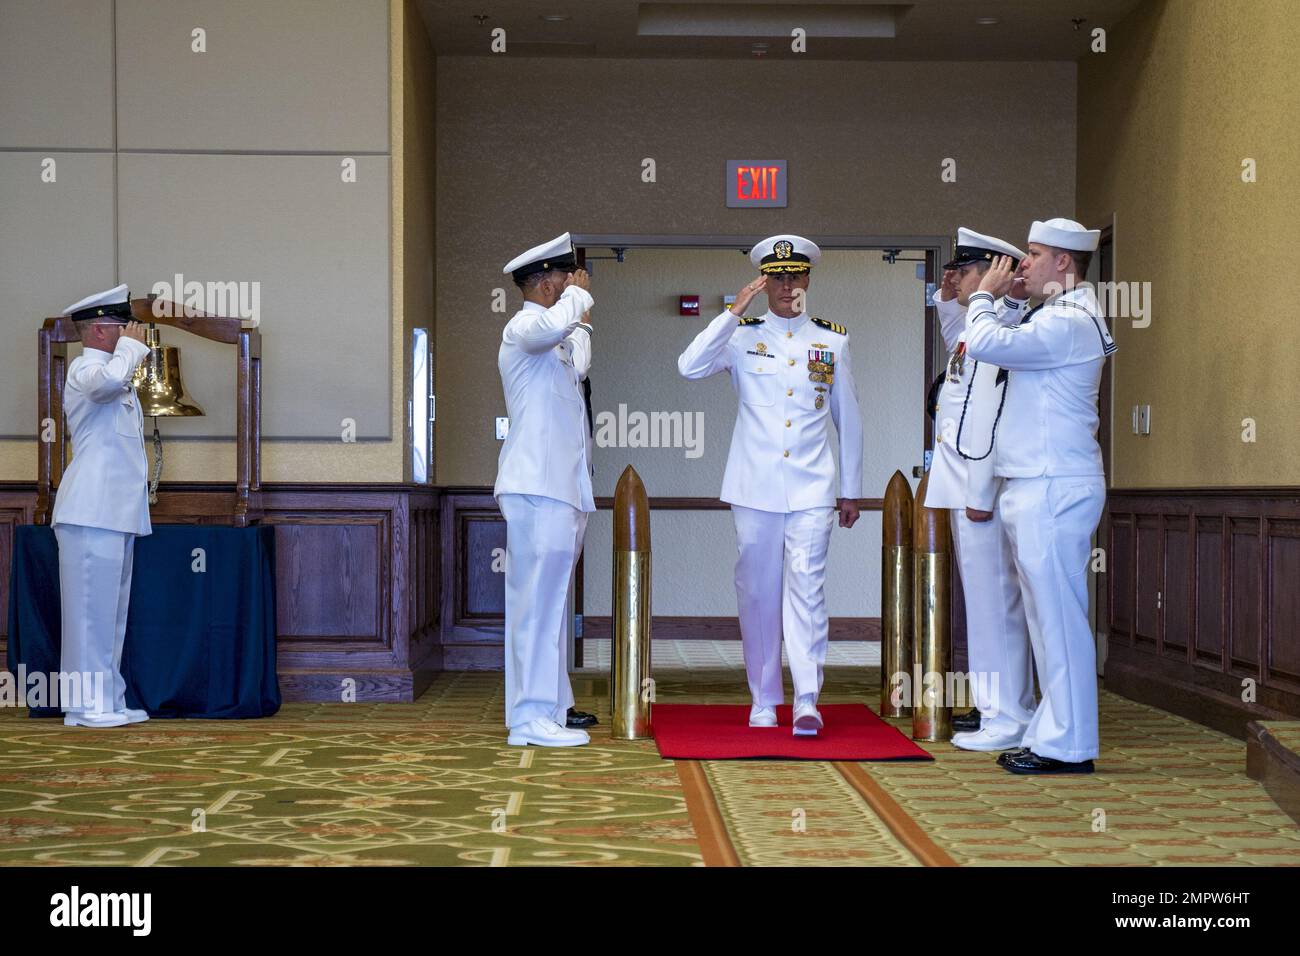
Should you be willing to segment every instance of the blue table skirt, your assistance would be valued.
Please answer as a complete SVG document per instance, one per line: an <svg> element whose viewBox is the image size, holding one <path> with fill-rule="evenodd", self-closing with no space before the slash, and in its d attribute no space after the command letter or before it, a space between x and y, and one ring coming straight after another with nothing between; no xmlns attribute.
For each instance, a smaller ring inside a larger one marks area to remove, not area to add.
<svg viewBox="0 0 1300 956"><path fill-rule="evenodd" d="M130 603L122 665L128 707L145 709L152 717L215 718L254 718L276 714L281 703L276 671L274 531L271 527L240 528L192 525L155 525L151 535L136 538ZM30 525L15 527L8 621L8 669L16 675L23 664L28 674L59 671L61 629L58 547L51 527ZM32 717L61 716L59 708L47 707L31 709ZM203 548L206 571L193 571L195 548Z"/></svg>

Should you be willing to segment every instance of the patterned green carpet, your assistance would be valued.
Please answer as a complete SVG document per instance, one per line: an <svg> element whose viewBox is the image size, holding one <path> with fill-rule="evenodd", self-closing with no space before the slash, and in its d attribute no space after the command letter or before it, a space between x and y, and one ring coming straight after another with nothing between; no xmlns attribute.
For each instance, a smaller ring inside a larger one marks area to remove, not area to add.
<svg viewBox="0 0 1300 956"><path fill-rule="evenodd" d="M0 711L0 865L701 865L705 859L700 800L714 812L717 836L740 865L920 865L916 848L835 765L810 762L708 762L701 765L704 796L685 789L674 762L660 760L651 741L615 742L609 739L604 680L577 676L578 705L602 716L591 746L572 750L507 747L503 724L500 673L447 673L415 704L296 704L258 722L162 721L105 731L65 728L58 721L25 719L25 712ZM996 768L992 757L933 744L934 763L862 764L875 789L888 795L918 832L957 864L1007 865L1154 864L1300 865L1300 830L1244 772L1244 743L1166 713L1102 693L1103 756L1093 777L1015 778ZM744 702L743 675L735 671L663 672L657 687L658 701ZM828 669L825 702L876 701L874 675L857 668Z"/></svg>

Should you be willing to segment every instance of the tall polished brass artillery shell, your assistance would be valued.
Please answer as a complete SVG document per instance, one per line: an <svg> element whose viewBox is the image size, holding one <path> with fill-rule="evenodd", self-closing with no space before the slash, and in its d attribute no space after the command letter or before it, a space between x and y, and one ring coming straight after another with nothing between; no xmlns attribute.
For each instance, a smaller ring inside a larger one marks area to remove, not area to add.
<svg viewBox="0 0 1300 956"><path fill-rule="evenodd" d="M908 671L912 664L913 612L912 576L913 560L911 539L913 498L909 483L901 471L896 471L889 481L884 497L882 511L881 684L880 715L886 717L903 717L911 714Z"/></svg>
<svg viewBox="0 0 1300 956"><path fill-rule="evenodd" d="M612 736L616 739L639 739L652 737L651 705L655 694L651 671L651 545L648 500L644 486L637 472L629 465L622 474L615 490L613 522L613 563L611 669L611 696Z"/></svg>
<svg viewBox="0 0 1300 956"><path fill-rule="evenodd" d="M914 626L911 691L913 696L913 740L934 742L950 740L952 735L952 677L949 620L950 576L949 513L946 509L929 509L924 504L929 474L918 487L913 512L913 616Z"/></svg>

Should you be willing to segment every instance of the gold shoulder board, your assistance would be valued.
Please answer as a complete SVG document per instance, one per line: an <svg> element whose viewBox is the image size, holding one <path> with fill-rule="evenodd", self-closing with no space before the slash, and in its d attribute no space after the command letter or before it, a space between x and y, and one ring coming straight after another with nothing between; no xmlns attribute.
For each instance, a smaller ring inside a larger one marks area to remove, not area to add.
<svg viewBox="0 0 1300 956"><path fill-rule="evenodd" d="M841 335L847 336L847 331L844 326L815 317L812 318L813 323L821 327L829 330Z"/></svg>

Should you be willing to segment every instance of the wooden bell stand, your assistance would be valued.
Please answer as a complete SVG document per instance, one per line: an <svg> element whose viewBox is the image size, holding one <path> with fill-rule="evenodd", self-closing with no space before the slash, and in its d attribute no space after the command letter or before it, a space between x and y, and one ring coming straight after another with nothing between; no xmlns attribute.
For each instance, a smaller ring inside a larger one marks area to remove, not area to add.
<svg viewBox="0 0 1300 956"><path fill-rule="evenodd" d="M261 413L261 336L257 327L248 327L238 318L211 315L164 300L160 303L165 315L155 316L156 297L131 300L132 318L141 323L177 328L236 348L236 473L234 495L218 495L219 505L216 513L205 513L200 520L242 527L258 522L262 516L260 469ZM51 441L38 440L38 489L34 522L39 525L49 525L54 498L68 461L68 441L62 408L67 371L67 343L81 341L71 317L46 318L39 332L38 383L38 416L42 440L46 434L46 423L53 423Z"/></svg>

